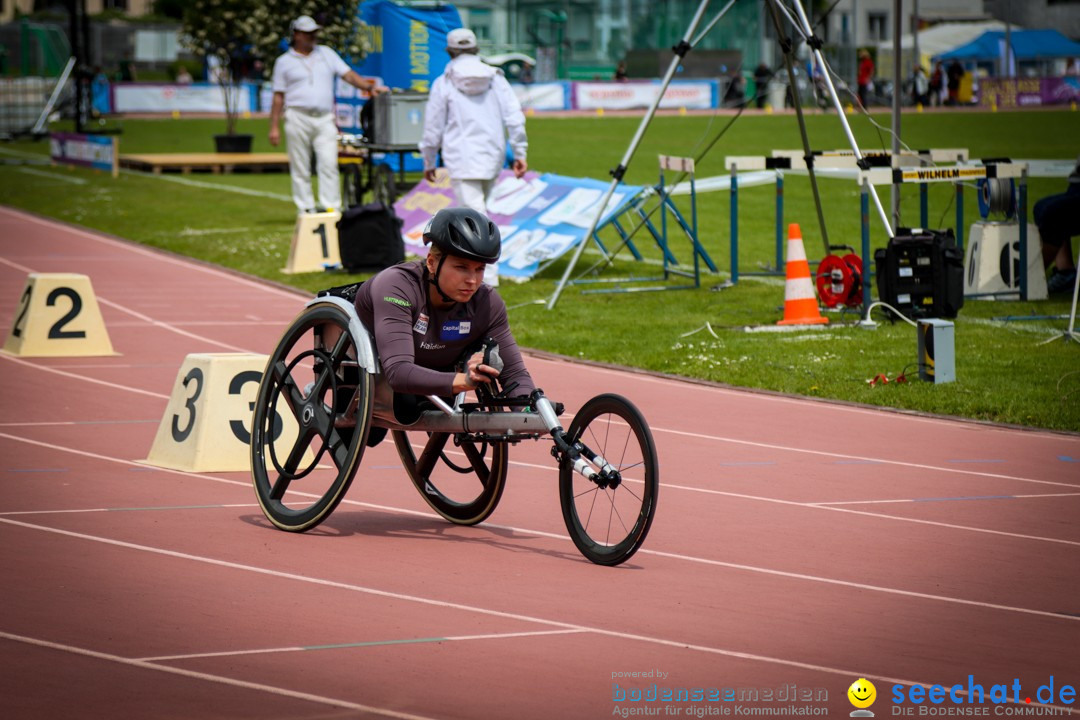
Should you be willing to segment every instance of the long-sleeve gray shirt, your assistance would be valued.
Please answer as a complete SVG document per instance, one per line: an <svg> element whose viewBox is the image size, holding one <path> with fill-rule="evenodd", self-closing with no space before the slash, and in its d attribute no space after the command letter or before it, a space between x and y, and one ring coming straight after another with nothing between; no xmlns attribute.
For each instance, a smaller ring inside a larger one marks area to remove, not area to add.
<svg viewBox="0 0 1080 720"><path fill-rule="evenodd" d="M505 303L493 288L483 284L467 303L457 303L446 311L429 306L424 260L396 265L384 270L363 284L357 294L355 303L360 319L373 334L382 369L394 391L425 395L449 396L453 394L454 365L468 348L490 337L496 339L504 366L498 381L505 387L517 383L511 394L515 396L530 394L535 387L509 327Z"/></svg>

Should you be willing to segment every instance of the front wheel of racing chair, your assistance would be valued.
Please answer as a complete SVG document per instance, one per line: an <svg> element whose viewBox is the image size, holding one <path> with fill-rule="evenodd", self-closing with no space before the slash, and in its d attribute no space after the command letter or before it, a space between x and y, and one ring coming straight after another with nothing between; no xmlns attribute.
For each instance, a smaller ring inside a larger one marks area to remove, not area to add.
<svg viewBox="0 0 1080 720"><path fill-rule="evenodd" d="M311 301L285 332L269 359L256 399L252 426L251 455L253 483L259 503L266 517L279 529L300 532L313 528L327 518L341 501L359 466L371 427L374 359L369 338L347 302L338 297L324 297Z"/></svg>

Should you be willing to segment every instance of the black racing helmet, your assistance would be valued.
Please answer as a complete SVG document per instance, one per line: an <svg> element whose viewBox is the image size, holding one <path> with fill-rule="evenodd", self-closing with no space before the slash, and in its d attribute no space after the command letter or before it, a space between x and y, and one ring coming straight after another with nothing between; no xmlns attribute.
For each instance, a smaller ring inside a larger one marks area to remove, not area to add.
<svg viewBox="0 0 1080 720"><path fill-rule="evenodd" d="M423 233L423 240L425 244L431 243L448 255L458 256L489 264L497 261L501 253L501 235L496 224L479 212L469 208L448 208L440 211L430 220Z"/></svg>

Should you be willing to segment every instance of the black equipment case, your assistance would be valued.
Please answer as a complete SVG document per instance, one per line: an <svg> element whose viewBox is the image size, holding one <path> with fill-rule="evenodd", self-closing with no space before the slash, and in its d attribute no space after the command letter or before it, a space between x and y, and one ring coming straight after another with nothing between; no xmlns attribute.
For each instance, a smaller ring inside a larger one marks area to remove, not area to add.
<svg viewBox="0 0 1080 720"><path fill-rule="evenodd" d="M387 207L380 203L370 203L365 205L355 206L345 211L337 224L340 255L343 267L349 272L379 270L404 261L404 245L401 233L403 221L397 217L392 207Z"/></svg>
<svg viewBox="0 0 1080 720"><path fill-rule="evenodd" d="M898 228L896 237L891 238L886 248L876 250L874 256L878 295L881 300L912 318L934 317L941 318L955 318L963 305L964 255L962 249L957 248L953 229L935 230Z"/></svg>

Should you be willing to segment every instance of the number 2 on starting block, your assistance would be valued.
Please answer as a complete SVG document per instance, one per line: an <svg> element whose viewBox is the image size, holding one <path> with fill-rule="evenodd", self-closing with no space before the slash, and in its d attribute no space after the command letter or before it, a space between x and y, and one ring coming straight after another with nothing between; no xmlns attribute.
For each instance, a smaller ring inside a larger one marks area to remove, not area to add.
<svg viewBox="0 0 1080 720"><path fill-rule="evenodd" d="M298 215L287 264L282 273L292 274L322 271L330 266L336 266L341 264L336 222L341 218L340 213L332 212L322 213L302 213Z"/></svg>
<svg viewBox="0 0 1080 720"><path fill-rule="evenodd" d="M12 355L27 357L102 356L115 355L88 276L68 273L30 273L19 301L11 330L3 346L3 351Z"/></svg>

